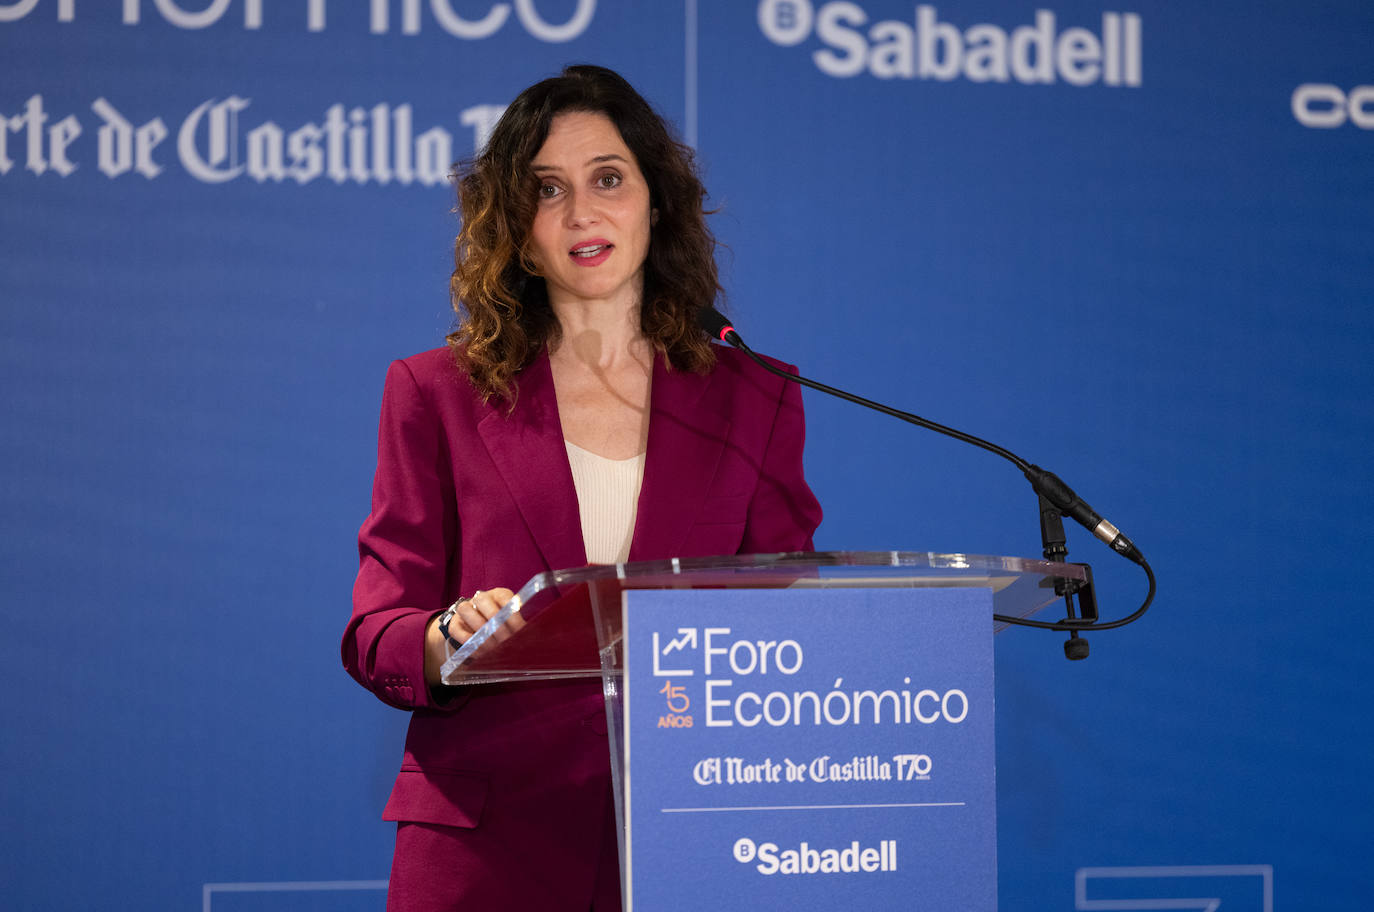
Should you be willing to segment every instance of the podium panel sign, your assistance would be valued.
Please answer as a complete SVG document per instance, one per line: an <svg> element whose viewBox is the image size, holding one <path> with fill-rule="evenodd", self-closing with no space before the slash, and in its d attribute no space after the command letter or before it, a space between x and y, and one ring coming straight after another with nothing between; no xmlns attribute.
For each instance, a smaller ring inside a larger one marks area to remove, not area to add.
<svg viewBox="0 0 1374 912"><path fill-rule="evenodd" d="M625 594L626 895L629 908L806 909L995 909L996 901L994 723L991 591L983 589L645 590Z"/></svg>

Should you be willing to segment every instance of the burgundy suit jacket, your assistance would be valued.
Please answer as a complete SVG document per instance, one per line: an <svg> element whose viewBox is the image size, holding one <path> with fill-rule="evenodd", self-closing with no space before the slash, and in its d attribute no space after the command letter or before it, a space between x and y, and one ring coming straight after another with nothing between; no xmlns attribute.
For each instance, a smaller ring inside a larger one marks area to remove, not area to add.
<svg viewBox="0 0 1374 912"><path fill-rule="evenodd" d="M387 703L413 711L402 766L384 814L385 819L436 824L488 833L493 850L472 863L500 867L503 852L511 869L528 871L532 852L543 872L577 896L602 846L609 767L604 710L599 679L464 687L451 702L438 703L424 682L424 630L432 617L463 594L496 587L518 588L536 573L586 564L577 499L563 438L548 357L544 354L517 376L518 396L512 413L500 402L483 403L445 348L393 362L387 374L371 513L359 532L360 570L354 589L354 611L341 645L344 665L353 677ZM661 355L655 360L645 469L629 560L811 549L821 510L802 475L804 424L799 388L763 371L733 349L717 348L717 364L708 375L668 370Z"/></svg>

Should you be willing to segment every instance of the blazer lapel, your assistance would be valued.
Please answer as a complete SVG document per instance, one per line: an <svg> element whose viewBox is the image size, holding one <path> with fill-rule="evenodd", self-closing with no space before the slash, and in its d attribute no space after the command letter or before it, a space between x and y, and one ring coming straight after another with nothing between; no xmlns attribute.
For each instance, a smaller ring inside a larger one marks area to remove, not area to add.
<svg viewBox="0 0 1374 912"><path fill-rule="evenodd" d="M714 407L709 392L713 376L667 369L666 357L659 355L655 359L651 390L651 407L645 469L630 552L630 560L660 559L677 555L699 513L716 471L730 428L730 422Z"/></svg>
<svg viewBox="0 0 1374 912"><path fill-rule="evenodd" d="M478 424L478 431L546 563L551 571L586 565L578 503L560 423L550 364L546 350L518 375L518 395L514 410L507 416L504 404L495 405Z"/></svg>

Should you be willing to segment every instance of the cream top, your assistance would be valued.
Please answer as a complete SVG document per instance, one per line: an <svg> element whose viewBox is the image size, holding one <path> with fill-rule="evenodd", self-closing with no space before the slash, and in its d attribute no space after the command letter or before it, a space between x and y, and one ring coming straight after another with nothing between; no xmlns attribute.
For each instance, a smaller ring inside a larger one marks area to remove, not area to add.
<svg viewBox="0 0 1374 912"><path fill-rule="evenodd" d="M645 454L621 460L608 459L581 448L565 440L579 506L580 521L588 563L610 564L623 562L628 559L645 462Z"/></svg>

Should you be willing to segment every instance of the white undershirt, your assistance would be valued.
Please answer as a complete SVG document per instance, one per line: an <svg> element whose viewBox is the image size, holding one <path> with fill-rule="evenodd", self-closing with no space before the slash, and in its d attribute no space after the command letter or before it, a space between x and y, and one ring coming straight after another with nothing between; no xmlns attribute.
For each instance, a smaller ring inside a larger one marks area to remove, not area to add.
<svg viewBox="0 0 1374 912"><path fill-rule="evenodd" d="M588 563L611 564L627 561L633 534L638 500L644 472L645 454L621 460L608 459L581 448L565 440L579 506L580 520Z"/></svg>

